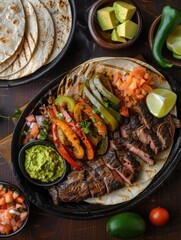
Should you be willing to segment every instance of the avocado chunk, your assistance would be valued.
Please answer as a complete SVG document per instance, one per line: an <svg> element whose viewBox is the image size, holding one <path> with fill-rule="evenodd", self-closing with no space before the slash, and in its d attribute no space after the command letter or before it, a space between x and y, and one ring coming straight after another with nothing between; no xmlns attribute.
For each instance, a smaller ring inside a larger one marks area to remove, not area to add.
<svg viewBox="0 0 181 240"><path fill-rule="evenodd" d="M105 6L107 7L102 8L97 11L97 19L102 30L104 31L114 29L116 27L116 23L118 22L115 16L114 10L113 7Z"/></svg>
<svg viewBox="0 0 181 240"><path fill-rule="evenodd" d="M124 38L119 36L116 29L113 29L112 34L111 32L111 37L112 41L122 42L126 42L126 39Z"/></svg>
<svg viewBox="0 0 181 240"><path fill-rule="evenodd" d="M133 39L136 34L138 30L138 24L137 24L130 20L128 20L123 23L117 26L117 32L120 37L123 37L129 39Z"/></svg>
<svg viewBox="0 0 181 240"><path fill-rule="evenodd" d="M117 19L122 23L126 21L131 19L134 14L136 10L136 7L126 2L119 1L115 1L117 2L114 2L113 6L115 13Z"/></svg>

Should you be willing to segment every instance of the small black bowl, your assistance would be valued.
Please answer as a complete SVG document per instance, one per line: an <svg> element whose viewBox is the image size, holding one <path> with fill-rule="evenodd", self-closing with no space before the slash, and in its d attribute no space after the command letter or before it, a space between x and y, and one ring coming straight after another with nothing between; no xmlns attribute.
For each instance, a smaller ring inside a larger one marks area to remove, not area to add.
<svg viewBox="0 0 181 240"><path fill-rule="evenodd" d="M24 197L25 201L24 202L26 206L26 210L28 213L28 215L23 223L20 228L19 228L14 232L9 233L11 234L1 234L0 232L0 239L5 238L9 238L9 240L11 236L12 237L17 234L21 231L23 230L27 223L29 218L30 211L30 207L29 202L21 190L16 186L15 185L5 181L0 181L0 185L2 185L16 191L20 193L20 195Z"/></svg>
<svg viewBox="0 0 181 240"><path fill-rule="evenodd" d="M50 182L44 182L31 178L27 172L26 171L24 166L25 158L25 153L26 149L27 149L33 146L37 145L41 145L49 147L52 147L56 152L56 150L55 146L51 143L46 141L40 140L34 140L36 141L32 141L23 146L19 152L18 161L20 169L25 178L30 182L38 186L47 187L54 185L61 181L65 176L67 172L67 166L66 162L62 157L62 159L64 163L64 171L62 175L55 180ZM59 154L58 151L57 154Z"/></svg>

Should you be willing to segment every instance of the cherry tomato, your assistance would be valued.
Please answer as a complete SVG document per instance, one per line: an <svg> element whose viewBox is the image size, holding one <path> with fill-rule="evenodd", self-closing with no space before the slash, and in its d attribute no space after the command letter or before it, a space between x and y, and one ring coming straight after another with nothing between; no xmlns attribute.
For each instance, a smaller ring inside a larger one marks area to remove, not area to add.
<svg viewBox="0 0 181 240"><path fill-rule="evenodd" d="M169 221L169 213L165 208L159 207L155 207L157 208L154 208L150 211L149 216L150 222L155 225L157 226L161 226L165 224Z"/></svg>

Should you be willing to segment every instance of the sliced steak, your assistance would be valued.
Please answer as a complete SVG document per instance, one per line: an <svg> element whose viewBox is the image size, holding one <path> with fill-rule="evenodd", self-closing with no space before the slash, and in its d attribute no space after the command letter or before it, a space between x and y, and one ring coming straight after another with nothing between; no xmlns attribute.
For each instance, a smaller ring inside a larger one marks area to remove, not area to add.
<svg viewBox="0 0 181 240"><path fill-rule="evenodd" d="M91 194L91 197L97 197L102 195L102 191L101 193L99 186L95 180L92 176L93 175L88 174L90 173L86 171L86 181L89 187L89 190Z"/></svg>
<svg viewBox="0 0 181 240"><path fill-rule="evenodd" d="M152 127L152 122L154 117L153 116L149 111L145 103L144 102L140 102L136 105L135 110L139 115L140 122L145 125L148 129L151 129Z"/></svg>
<svg viewBox="0 0 181 240"><path fill-rule="evenodd" d="M83 201L83 200L88 198L91 197L91 193L90 192L88 183L85 181L80 181L78 182L72 183L67 185L66 183L64 184L58 184L57 188L58 190L59 197L61 202L78 202Z"/></svg>
<svg viewBox="0 0 181 240"><path fill-rule="evenodd" d="M136 130L135 132L140 142L144 143L145 144L149 145L154 154L157 155L160 150L162 149L162 145L159 139L155 133L151 130L147 128L143 125L141 126L137 129Z"/></svg>
<svg viewBox="0 0 181 240"><path fill-rule="evenodd" d="M139 166L140 166L139 162L132 156L132 158L128 156L128 154L123 150L125 149L118 150L114 141L110 141L110 146L106 154L102 156L102 158L107 166L112 170L113 174L115 173L116 174L115 177L118 177L119 175L119 179L117 178L120 182L120 179L123 183L123 180L129 184L133 183L136 178L137 178L139 170ZM132 168L131 166L132 164ZM114 173L113 171L114 169Z"/></svg>
<svg viewBox="0 0 181 240"><path fill-rule="evenodd" d="M92 177L92 181L94 181L94 183L99 190L99 193L95 194L98 196L101 196L105 194L107 192L106 187L106 186L102 177L95 171L89 166L86 163L85 165L85 169L90 176Z"/></svg>
<svg viewBox="0 0 181 240"><path fill-rule="evenodd" d="M106 186L106 189L108 194L114 190L121 188L122 186L118 180L114 178L114 176L110 170L101 158L98 158L94 161L88 161L87 164L97 172L102 178L103 179Z"/></svg>
<svg viewBox="0 0 181 240"><path fill-rule="evenodd" d="M135 154L139 157L144 161L150 164L151 165L153 165L155 162L154 157L152 151L149 147L150 146L145 145L139 141L137 141L131 138L123 139L122 137L122 141L121 145L123 145L125 147L131 152Z"/></svg>

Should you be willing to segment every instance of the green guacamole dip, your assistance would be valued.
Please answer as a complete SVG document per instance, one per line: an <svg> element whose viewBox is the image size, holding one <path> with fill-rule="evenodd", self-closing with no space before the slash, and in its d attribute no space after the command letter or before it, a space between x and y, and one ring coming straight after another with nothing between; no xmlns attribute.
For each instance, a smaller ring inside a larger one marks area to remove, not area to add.
<svg viewBox="0 0 181 240"><path fill-rule="evenodd" d="M42 145L36 145L29 148L25 151L25 169L32 179L41 180L39 181L46 182L50 182L56 180L57 178L62 176L65 168L64 162L61 156L51 147L46 146Z"/></svg>

